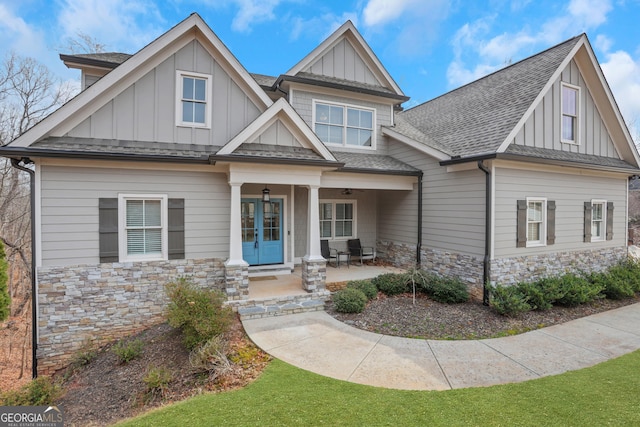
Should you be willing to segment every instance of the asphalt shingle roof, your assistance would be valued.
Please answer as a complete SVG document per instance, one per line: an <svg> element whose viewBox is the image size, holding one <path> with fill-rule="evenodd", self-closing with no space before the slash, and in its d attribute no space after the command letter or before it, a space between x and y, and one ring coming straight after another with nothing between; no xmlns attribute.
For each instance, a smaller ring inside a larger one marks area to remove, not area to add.
<svg viewBox="0 0 640 427"><path fill-rule="evenodd" d="M143 141L117 140L69 137L50 137L30 145L31 148L58 151L67 151L91 153L108 153L125 155L168 156L173 156L181 158L203 158L215 153L222 147L194 144L170 143Z"/></svg>
<svg viewBox="0 0 640 427"><path fill-rule="evenodd" d="M504 153L508 154L519 155L546 160L560 161L565 162L572 162L598 166L621 169L628 169L632 171L637 171L637 168L623 160L614 158L594 155L590 155L578 153L540 148L511 144Z"/></svg>
<svg viewBox="0 0 640 427"><path fill-rule="evenodd" d="M302 160L306 160L321 161L325 160L321 155L310 149L302 147L298 147L250 143L245 143L240 145L237 149L233 151L232 156L239 156L258 157L268 159L279 159Z"/></svg>
<svg viewBox="0 0 640 427"><path fill-rule="evenodd" d="M370 171L374 173L409 174L416 174L420 172L419 170L390 156L384 155L343 152L332 152L339 162L344 163L343 169L347 170Z"/></svg>
<svg viewBox="0 0 640 427"><path fill-rule="evenodd" d="M521 61L418 106L397 114L398 118L404 121L424 135L418 139L411 135L405 135L427 145L436 144L432 147L453 156L467 156L494 153L514 128L562 62L582 37L578 36L531 57ZM402 134L405 130L399 125L396 130Z"/></svg>

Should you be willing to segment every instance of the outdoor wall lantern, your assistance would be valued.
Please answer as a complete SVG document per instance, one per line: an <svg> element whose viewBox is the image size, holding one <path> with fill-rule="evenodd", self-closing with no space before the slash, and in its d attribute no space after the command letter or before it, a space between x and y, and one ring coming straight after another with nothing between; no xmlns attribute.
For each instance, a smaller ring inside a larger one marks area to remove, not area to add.
<svg viewBox="0 0 640 427"><path fill-rule="evenodd" d="M270 200L270 191L265 185L265 187L262 191L262 201L265 202L269 202Z"/></svg>

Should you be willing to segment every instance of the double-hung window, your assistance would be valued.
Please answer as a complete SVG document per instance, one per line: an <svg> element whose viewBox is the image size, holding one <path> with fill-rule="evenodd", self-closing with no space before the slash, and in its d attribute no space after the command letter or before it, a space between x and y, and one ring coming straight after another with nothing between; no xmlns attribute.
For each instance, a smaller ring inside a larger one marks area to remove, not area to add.
<svg viewBox="0 0 640 427"><path fill-rule="evenodd" d="M600 200L594 200L591 204L592 208L591 215L591 241L604 241L606 236L606 205L607 207L606 201Z"/></svg>
<svg viewBox="0 0 640 427"><path fill-rule="evenodd" d="M540 246L546 244L546 199L527 199L527 246Z"/></svg>
<svg viewBox="0 0 640 427"><path fill-rule="evenodd" d="M352 106L315 102L314 105L314 129L320 140L328 144L356 147L366 147L370 148L374 147L374 110Z"/></svg>
<svg viewBox="0 0 640 427"><path fill-rule="evenodd" d="M167 259L167 195L119 195L120 229L119 235L120 259L125 261L148 260L160 260Z"/></svg>
<svg viewBox="0 0 640 427"><path fill-rule="evenodd" d="M351 238L356 235L355 210L356 206L355 201L349 201L341 200L339 201L321 201L319 206L320 210L320 235L322 239L342 239Z"/></svg>
<svg viewBox="0 0 640 427"><path fill-rule="evenodd" d="M176 121L178 125L182 126L205 127L209 127L210 107L210 96L211 76L204 74L177 71L177 96Z"/></svg>
<svg viewBox="0 0 640 427"><path fill-rule="evenodd" d="M579 87L574 86L563 83L561 86L561 100L562 108L561 131L561 142L579 144L579 133L578 131L580 94Z"/></svg>

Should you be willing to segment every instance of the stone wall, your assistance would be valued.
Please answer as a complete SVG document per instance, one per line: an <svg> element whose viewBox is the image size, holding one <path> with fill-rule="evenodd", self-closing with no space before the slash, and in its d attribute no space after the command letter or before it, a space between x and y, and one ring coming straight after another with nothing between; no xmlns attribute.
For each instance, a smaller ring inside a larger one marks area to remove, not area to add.
<svg viewBox="0 0 640 427"><path fill-rule="evenodd" d="M471 293L475 295L482 292L483 270L483 263L482 259L473 256L427 248L423 247L421 251L421 265L423 270L443 276L457 277L464 281L468 286ZM416 250L415 245L404 244L385 241L377 241L378 256L382 259L398 267L410 268L415 266L415 258Z"/></svg>
<svg viewBox="0 0 640 427"><path fill-rule="evenodd" d="M508 284L513 284L524 281L533 281L548 276L584 272L602 271L615 264L627 256L627 247L622 247L596 250L564 252L542 255L496 259L492 261L491 270L491 278L493 283Z"/></svg>
<svg viewBox="0 0 640 427"><path fill-rule="evenodd" d="M165 284L181 276L191 277L197 285L225 290L225 271L222 259L202 259L198 260L180 260L134 263L109 263L60 267L42 267L38 269L38 373L47 375L64 366L74 354L89 346L98 346L141 330L151 325L164 321L164 309L168 303L164 290Z"/></svg>

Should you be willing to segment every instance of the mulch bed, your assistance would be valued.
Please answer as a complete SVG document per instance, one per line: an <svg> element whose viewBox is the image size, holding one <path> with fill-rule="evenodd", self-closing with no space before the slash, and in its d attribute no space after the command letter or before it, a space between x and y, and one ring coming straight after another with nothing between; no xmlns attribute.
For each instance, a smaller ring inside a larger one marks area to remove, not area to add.
<svg viewBox="0 0 640 427"><path fill-rule="evenodd" d="M335 318L356 328L378 333L403 337L429 339L477 339L512 335L557 324L635 303L640 301L639 297L623 300L614 300L602 299L575 307L561 307L557 306L545 311L531 311L512 318L499 315L479 301L471 301L460 304L443 304L432 300L422 294L416 295L415 305L411 294L389 297L379 293L377 298L370 302L362 313L356 314L339 313L328 303L327 312Z"/></svg>

